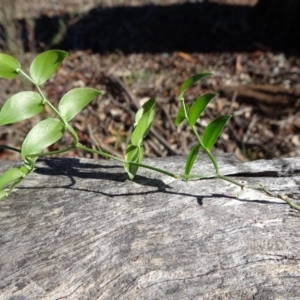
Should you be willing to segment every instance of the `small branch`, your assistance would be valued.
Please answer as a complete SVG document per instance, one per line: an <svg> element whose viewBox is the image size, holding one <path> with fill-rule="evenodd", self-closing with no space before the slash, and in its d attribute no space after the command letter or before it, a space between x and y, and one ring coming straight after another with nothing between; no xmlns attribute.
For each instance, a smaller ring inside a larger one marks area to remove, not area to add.
<svg viewBox="0 0 300 300"><path fill-rule="evenodd" d="M16 152L21 153L21 150L18 149L13 147L4 145L0 145L0 148L5 149L11 150Z"/></svg>

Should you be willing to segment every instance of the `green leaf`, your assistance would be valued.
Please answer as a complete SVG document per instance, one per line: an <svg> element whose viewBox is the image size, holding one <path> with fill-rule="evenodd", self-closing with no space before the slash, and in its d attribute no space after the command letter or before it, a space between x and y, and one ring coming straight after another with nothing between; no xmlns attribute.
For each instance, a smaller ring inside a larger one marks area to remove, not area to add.
<svg viewBox="0 0 300 300"><path fill-rule="evenodd" d="M203 133L202 141L205 148L209 151L211 150L211 149L214 145L222 131L224 127L231 117L231 115L222 115L211 121L205 129Z"/></svg>
<svg viewBox="0 0 300 300"><path fill-rule="evenodd" d="M175 125L178 126L184 121L186 117L184 111L184 107L183 105L179 108L176 119L175 120ZM184 104L186 109L187 114L188 114L189 108L187 104Z"/></svg>
<svg viewBox="0 0 300 300"><path fill-rule="evenodd" d="M147 124L148 124L146 115L143 118L142 116L138 123L134 129L132 133L131 140L131 142L132 144L137 146L141 144L144 138L144 135L147 129Z"/></svg>
<svg viewBox="0 0 300 300"><path fill-rule="evenodd" d="M25 176L29 174L32 170L27 168L26 165L24 165L20 167L19 168Z"/></svg>
<svg viewBox="0 0 300 300"><path fill-rule="evenodd" d="M183 84L180 90L180 95L179 93L178 100L180 101L184 100L184 94L187 89L193 84L200 80L202 80L213 75L212 73L202 73L193 76L187 79Z"/></svg>
<svg viewBox="0 0 300 300"><path fill-rule="evenodd" d="M136 118L137 123L133 131L131 138L131 144L134 145L140 145L148 133L151 127L154 118L155 110L155 100L152 98L146 102L139 110L137 113L138 115Z"/></svg>
<svg viewBox="0 0 300 300"><path fill-rule="evenodd" d="M50 78L56 71L59 67L64 59L67 57L68 53L64 51L60 50L49 50L42 53L35 57L35 58L32 62L30 68L30 75L31 77L37 85L40 85Z"/></svg>
<svg viewBox="0 0 300 300"><path fill-rule="evenodd" d="M102 93L101 92L95 89L89 88L76 88L71 90L63 96L59 103L58 108L59 111L67 122L70 120L75 116L98 95Z"/></svg>
<svg viewBox="0 0 300 300"><path fill-rule="evenodd" d="M7 198L7 192L5 191L0 191L0 201L4 199L6 196Z"/></svg>
<svg viewBox="0 0 300 300"><path fill-rule="evenodd" d="M142 161L144 153L144 150L142 146L138 146L129 144L127 147L125 157L126 161L130 162L134 162L139 163ZM129 163L124 163L124 168L128 175L131 180L134 178L137 172L139 167L135 165L127 164Z"/></svg>
<svg viewBox="0 0 300 300"><path fill-rule="evenodd" d="M142 106L136 113L135 118L134 128L137 124L138 124L140 120L143 115L144 109Z"/></svg>
<svg viewBox="0 0 300 300"><path fill-rule="evenodd" d="M208 93L206 94L205 94L196 99L194 103L193 103L189 112L189 124L192 126L194 126L197 120L200 116L203 111L208 104L217 94L215 93Z"/></svg>
<svg viewBox="0 0 300 300"><path fill-rule="evenodd" d="M185 175L189 175L196 159L200 149L200 145L198 144L191 149L186 161L185 171Z"/></svg>
<svg viewBox="0 0 300 300"><path fill-rule="evenodd" d="M30 91L24 91L14 95L6 101L1 110L0 115L0 126L8 124L17 122L31 117L41 112L44 106L42 97L38 93Z"/></svg>
<svg viewBox="0 0 300 300"><path fill-rule="evenodd" d="M0 53L0 77L7 79L11 79L17 77L19 73L18 71L21 67L20 63L14 58L13 57L3 53Z"/></svg>
<svg viewBox="0 0 300 300"><path fill-rule="evenodd" d="M8 186L14 183L15 181L24 176L24 173L18 168L13 168L4 172L0 178L0 190L2 190Z"/></svg>
<svg viewBox="0 0 300 300"><path fill-rule="evenodd" d="M26 137L23 143L21 151L21 155L23 156L40 153L43 149L49 146L54 143L61 138L65 130L65 126L60 120L53 118L48 119L44 120L39 123L32 128Z"/></svg>

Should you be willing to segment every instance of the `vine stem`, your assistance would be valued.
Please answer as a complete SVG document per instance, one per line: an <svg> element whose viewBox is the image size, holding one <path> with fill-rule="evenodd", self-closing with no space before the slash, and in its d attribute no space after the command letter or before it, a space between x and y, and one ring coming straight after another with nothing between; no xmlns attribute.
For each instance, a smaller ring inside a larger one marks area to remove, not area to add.
<svg viewBox="0 0 300 300"><path fill-rule="evenodd" d="M100 155L106 158L110 158L116 161L118 161L124 164L136 165L137 166L155 171L169 176L177 179L181 178L180 174L173 173L159 168L144 164L132 162L130 162L109 154L100 150L95 150L84 146L80 144L76 144L78 145L74 146L78 149L80 149L91 153L95 153Z"/></svg>
<svg viewBox="0 0 300 300"><path fill-rule="evenodd" d="M250 188L255 190L259 190L265 192L267 195L278 198L284 201L288 204L290 205L290 207L295 209L299 211L300 213L300 206L294 203L292 199L285 195L279 194L274 193L270 191L261 184L258 184L258 186L250 186L246 184L241 183L229 177L220 174L218 164L214 156L211 152L211 151L205 148L201 139L195 127L195 126L190 124L189 119L188 113L186 108L184 99L183 97L182 102L185 118L192 130L201 147L208 156L210 159L214 167L216 174L212 176L203 176L199 175L199 177L197 177L198 175L181 175L181 179L182 178L187 179L192 178L198 179L211 178L218 178L222 180L227 181L235 185L240 187L242 190L246 188Z"/></svg>
<svg viewBox="0 0 300 300"><path fill-rule="evenodd" d="M8 196L12 191L29 173L33 171L35 161L38 157L64 153L74 149L79 149L87 152L99 154L103 157L112 159L121 163L133 165L158 172L177 179L182 179L186 180L191 179L201 179L218 178L229 182L241 188L242 189L249 188L262 191L269 195L283 200L293 208L300 212L300 206L296 205L291 198L285 195L273 193L266 188L261 184L257 186L251 186L239 182L229 177L220 174L218 164L210 150L206 149L194 125L190 124L187 110L185 104L184 99L182 99L183 108L184 112L184 116L196 137L201 147L211 160L215 170L215 175L209 175L207 176L199 174L180 174L174 173L152 166L140 163L130 162L102 151L103 150L96 150L86 147L79 143L79 138L76 132L68 123L56 108L47 100L39 86L34 80L21 69L17 71L24 76L28 80L36 87L43 100L43 104L47 104L63 123L73 136L75 140L74 145L58 150L49 152L45 152L29 155L25 157L25 165L29 170L28 174L15 182L7 192ZM0 145L0 148L4 148L21 153L20 149L4 145Z"/></svg>
<svg viewBox="0 0 300 300"><path fill-rule="evenodd" d="M0 148L6 149L20 153L22 152L18 149L10 146L4 145L0 145Z"/></svg>
<svg viewBox="0 0 300 300"><path fill-rule="evenodd" d="M67 130L71 131L70 132L73 136L77 144L78 142L79 144L79 138L76 132L75 131L64 118L61 114L47 99L44 95L38 84L29 76L21 69L19 71L20 75L21 74L34 85L37 89L43 100L43 104L47 104L51 109L59 118L64 124Z"/></svg>
<svg viewBox="0 0 300 300"><path fill-rule="evenodd" d="M174 173L152 166L144 164L126 161L101 150L95 150L84 146L79 143L56 151L38 153L26 156L25 158L34 158L51 155L64 153L75 149L79 149L87 152L94 153L101 155L102 157L109 158L124 164L130 164L138 166L143 168L152 170L166 175L178 179L207 179L218 178L222 180L227 181L243 189L248 188L265 192L268 195L282 200L287 203L290 207L295 209L300 212L300 207L292 201L294 200L285 195L281 194L277 194L270 191L264 186L262 184L258 184L258 186L252 186L245 184L239 182L234 179L227 176L222 175L218 173L212 175L194 174L188 174L190 175ZM20 178L20 180L16 181L7 192L7 196L11 193L16 186L19 185L22 180L33 171L33 165L32 168L24 178ZM1 145L0 144L0 148L5 148L10 150L15 151L20 153L20 150L9 146ZM213 155L212 156L215 162L216 161Z"/></svg>
<svg viewBox="0 0 300 300"><path fill-rule="evenodd" d="M261 184L259 184L256 186L244 184L235 180L235 179L220 174L219 172L213 175L191 174L188 175L184 174L180 174L174 173L152 166L144 164L132 162L129 162L107 153L100 150L95 150L84 146L80 144L75 145L62 149L54 151L35 154L28 156L31 157L47 156L49 155L58 154L70 151L70 150L79 149L87 152L94 153L101 155L102 157L109 158L124 164L130 164L138 166L143 168L152 170L166 175L178 179L205 179L218 178L225 181L229 182L239 187L243 190L246 188L248 188L265 192L268 195L282 200L289 204L291 208L297 209L300 213L300 208L297 204L293 203L293 199L292 199L285 195L273 193ZM216 163L214 156L209 152L214 162Z"/></svg>

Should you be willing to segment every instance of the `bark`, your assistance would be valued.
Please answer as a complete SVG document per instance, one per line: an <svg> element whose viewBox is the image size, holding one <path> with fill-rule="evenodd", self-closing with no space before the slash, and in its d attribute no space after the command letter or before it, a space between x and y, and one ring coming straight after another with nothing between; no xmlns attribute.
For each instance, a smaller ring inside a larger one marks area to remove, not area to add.
<svg viewBox="0 0 300 300"><path fill-rule="evenodd" d="M112 161L79 159L55 159L40 161L37 168L14 194L0 203L0 281L1 299L184 299L298 299L300 287L299 214L282 201L265 195L257 191L247 190L237 199L239 189L228 182L212 179L186 183L148 170L140 170L134 182L128 180L120 165ZM280 159L268 161L263 160L243 164L228 156L220 155L218 159L221 173L234 175L237 179L251 183L262 182L274 191L299 196L300 159ZM178 172L184 168L184 157L177 156L146 161L150 164ZM208 174L212 168L211 162L200 157L192 172ZM2 161L0 168L1 173L16 162Z"/></svg>

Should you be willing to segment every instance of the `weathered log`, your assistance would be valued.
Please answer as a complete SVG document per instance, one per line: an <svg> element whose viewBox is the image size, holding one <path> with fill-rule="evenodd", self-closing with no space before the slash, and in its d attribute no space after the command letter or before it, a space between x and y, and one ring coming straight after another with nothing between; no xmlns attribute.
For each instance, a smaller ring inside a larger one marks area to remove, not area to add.
<svg viewBox="0 0 300 300"><path fill-rule="evenodd" d="M212 179L185 182L141 168L134 182L128 181L121 165L111 161L78 159L53 159L38 162L38 167L11 196L0 203L0 283L1 299L298 299L300 288L300 236L299 232L300 214L280 200L265 195L259 191L247 190L237 199L239 189L228 182ZM279 159L268 161L262 160L243 164L228 156L222 155L218 157L223 175L232 174L239 180L251 183L261 182L271 189L299 197L300 159ZM148 160L150 164L180 172L184 164L184 157L177 156L160 159ZM211 169L211 162L200 157L192 172L208 174ZM1 172L17 162L1 162Z"/></svg>

